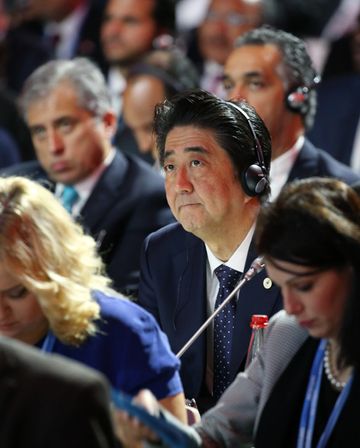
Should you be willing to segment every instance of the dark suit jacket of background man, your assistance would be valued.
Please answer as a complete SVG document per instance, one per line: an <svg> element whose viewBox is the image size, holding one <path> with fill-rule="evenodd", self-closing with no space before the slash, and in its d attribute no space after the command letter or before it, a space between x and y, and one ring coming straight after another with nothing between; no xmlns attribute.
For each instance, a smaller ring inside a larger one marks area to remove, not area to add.
<svg viewBox="0 0 360 448"><path fill-rule="evenodd" d="M198 238L184 230L179 223L165 227L149 236L146 240L141 261L141 277L139 293L139 303L154 315L169 338L172 350L177 353L205 321L207 317L206 263L207 257L204 243ZM266 314L270 316L282 308L282 301L279 289L273 285L268 289L264 288L266 272L263 271L248 283L240 293L236 313L236 327L234 332L233 349L234 354L231 365L232 379L244 365L251 332L249 325L252 314ZM316 148L305 139L304 145L292 169L288 181L315 176L329 176L336 177L350 184L360 178L347 167L334 159L323 151ZM185 394L188 398L197 397L200 392L205 375L206 363L206 333L203 333L185 353L182 357L181 377L184 386ZM246 266L247 270L257 253L250 246Z"/></svg>
<svg viewBox="0 0 360 448"><path fill-rule="evenodd" d="M360 179L360 176L353 171L347 166L334 158L329 154L326 151L316 148L309 140L305 139L304 145L297 158L291 171L287 182L294 181L292 180L313 177L331 177L339 179L350 185Z"/></svg>
<svg viewBox="0 0 360 448"><path fill-rule="evenodd" d="M308 134L309 139L316 145L324 149L335 158L345 164L350 165L353 148L358 125L360 121L360 74L337 76L322 82L318 89L318 105L314 125L311 129Z"/></svg>
<svg viewBox="0 0 360 448"><path fill-rule="evenodd" d="M135 157L124 155L117 150L114 160L105 170L81 211L77 219L89 233L99 241L99 251L107 267L107 271L116 289L122 292L136 295L139 281L139 271L141 247L145 238L148 234L173 221L173 217L167 204L164 189L164 179L147 164ZM21 175L43 182L53 190L54 186L43 171L38 162L29 162L11 167L2 172L6 175Z"/></svg>
<svg viewBox="0 0 360 448"><path fill-rule="evenodd" d="M110 415L108 385L104 378L96 372L77 363L55 355L44 355L38 350L27 345L1 337L0 342L0 447L8 448L114 448L114 439Z"/></svg>

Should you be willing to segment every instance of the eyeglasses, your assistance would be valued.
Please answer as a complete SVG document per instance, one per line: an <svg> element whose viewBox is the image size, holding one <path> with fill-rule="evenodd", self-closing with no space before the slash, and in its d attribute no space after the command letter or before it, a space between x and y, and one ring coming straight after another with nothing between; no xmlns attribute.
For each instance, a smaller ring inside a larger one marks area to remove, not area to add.
<svg viewBox="0 0 360 448"><path fill-rule="evenodd" d="M239 13L232 12L232 13L221 14L216 12L209 11L207 15L205 20L208 21L212 22L221 21L231 26L238 26L246 24L255 24L256 20L247 16L243 15Z"/></svg>

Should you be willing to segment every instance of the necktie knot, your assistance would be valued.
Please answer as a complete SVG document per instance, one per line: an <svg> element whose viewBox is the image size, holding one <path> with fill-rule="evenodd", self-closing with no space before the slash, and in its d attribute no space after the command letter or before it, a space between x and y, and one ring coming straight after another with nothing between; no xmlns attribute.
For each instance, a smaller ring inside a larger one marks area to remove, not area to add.
<svg viewBox="0 0 360 448"><path fill-rule="evenodd" d="M70 213L71 213L73 206L78 199L79 195L75 188L71 185L66 185L64 188L61 198L62 203L65 209Z"/></svg>
<svg viewBox="0 0 360 448"><path fill-rule="evenodd" d="M240 272L222 264L215 269L214 272L218 279L220 285L220 289L223 288L226 290L230 290L234 288L238 282L240 278L241 274L241 272Z"/></svg>

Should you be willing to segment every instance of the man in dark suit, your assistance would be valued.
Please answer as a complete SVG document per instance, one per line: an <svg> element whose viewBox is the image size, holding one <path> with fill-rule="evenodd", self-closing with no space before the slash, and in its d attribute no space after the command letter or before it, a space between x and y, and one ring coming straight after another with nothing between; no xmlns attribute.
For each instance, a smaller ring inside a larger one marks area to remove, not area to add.
<svg viewBox="0 0 360 448"><path fill-rule="evenodd" d="M271 134L272 144L272 160L270 174L272 193L272 198L275 198L285 183L295 179L316 176L339 178L349 184L353 183L358 177L351 169L336 160L324 151L315 148L305 136L305 132L311 128L316 111L316 92L314 88L320 80L313 67L310 57L302 40L288 33L267 27L260 27L241 36L235 43L235 48L226 62L224 84L228 92L228 98L239 98L244 99L255 108L264 121ZM333 115L338 112L333 110Z"/></svg>
<svg viewBox="0 0 360 448"><path fill-rule="evenodd" d="M156 109L155 124L160 161L165 171L165 184L168 203L178 223L165 227L147 238L142 256L139 302L156 317L169 339L172 350L177 353L219 304L217 300L219 287L216 268L225 266L236 272L246 272L255 256L251 241L260 204L269 195L268 172L271 150L269 134L261 120L252 108L245 104L234 105L200 90L176 96ZM262 272L241 290L236 301L227 306L234 324L227 341L231 346L229 363L224 372L230 383L244 363L250 336L250 321L253 313L272 315L282 307L281 295L278 290ZM196 398L201 411L213 405L218 397L215 393L218 366L216 362L218 351L216 329L209 328L207 334L203 333L182 357L181 377L187 398Z"/></svg>
<svg viewBox="0 0 360 448"><path fill-rule="evenodd" d="M166 203L162 177L147 164L133 157L124 155L113 147L111 141L116 129L116 116L112 109L104 78L94 64L82 57L68 61L52 61L37 69L26 82L21 100L23 110L39 162L20 165L8 170L6 174L21 174L37 179L47 179L57 195L76 218L98 241L98 249L103 258L109 275L113 281L115 288L125 293L137 292L140 249L146 235L174 220ZM73 195L69 204L68 192Z"/></svg>
<svg viewBox="0 0 360 448"><path fill-rule="evenodd" d="M110 448L115 446L110 413L108 386L104 378L96 372L79 364L56 355L45 356L39 351L21 343L1 337L0 342L0 443L2 447L15 448L29 447L38 448L77 448L81 447L94 448Z"/></svg>
<svg viewBox="0 0 360 448"><path fill-rule="evenodd" d="M18 23L9 28L4 43L6 55L4 67L7 87L16 92L20 91L25 80L36 68L54 58L62 59L76 56L89 57L101 67L106 68L100 42L100 34L101 18L105 4L105 0L71 0L53 1L33 0L29 2L12 2L5 5L10 15L14 15Z"/></svg>

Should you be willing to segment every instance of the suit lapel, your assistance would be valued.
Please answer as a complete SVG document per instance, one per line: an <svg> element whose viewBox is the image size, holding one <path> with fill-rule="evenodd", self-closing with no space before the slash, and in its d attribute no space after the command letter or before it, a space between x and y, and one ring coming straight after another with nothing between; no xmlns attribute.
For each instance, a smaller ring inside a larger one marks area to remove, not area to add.
<svg viewBox="0 0 360 448"><path fill-rule="evenodd" d="M79 219L87 229L94 233L100 230L99 226L108 212L112 209L114 202L119 203L128 193L128 189L125 184L126 184L125 179L128 168L128 161L117 151L114 159L112 162L103 173L87 201L81 211Z"/></svg>
<svg viewBox="0 0 360 448"><path fill-rule="evenodd" d="M305 140L304 144L300 152L290 173L288 178L287 183L292 181L296 179L300 179L304 178L317 176L320 174L319 169L319 155L317 151L313 145L309 141Z"/></svg>
<svg viewBox="0 0 360 448"><path fill-rule="evenodd" d="M176 324L176 316L181 313L184 308L188 308L188 316L191 321L188 326L192 331L203 323L206 318L206 258L205 247L202 241L191 234L187 232L185 240L185 250L178 254L174 260L175 270L179 275L178 288L176 298L176 305L174 309L174 321Z"/></svg>

